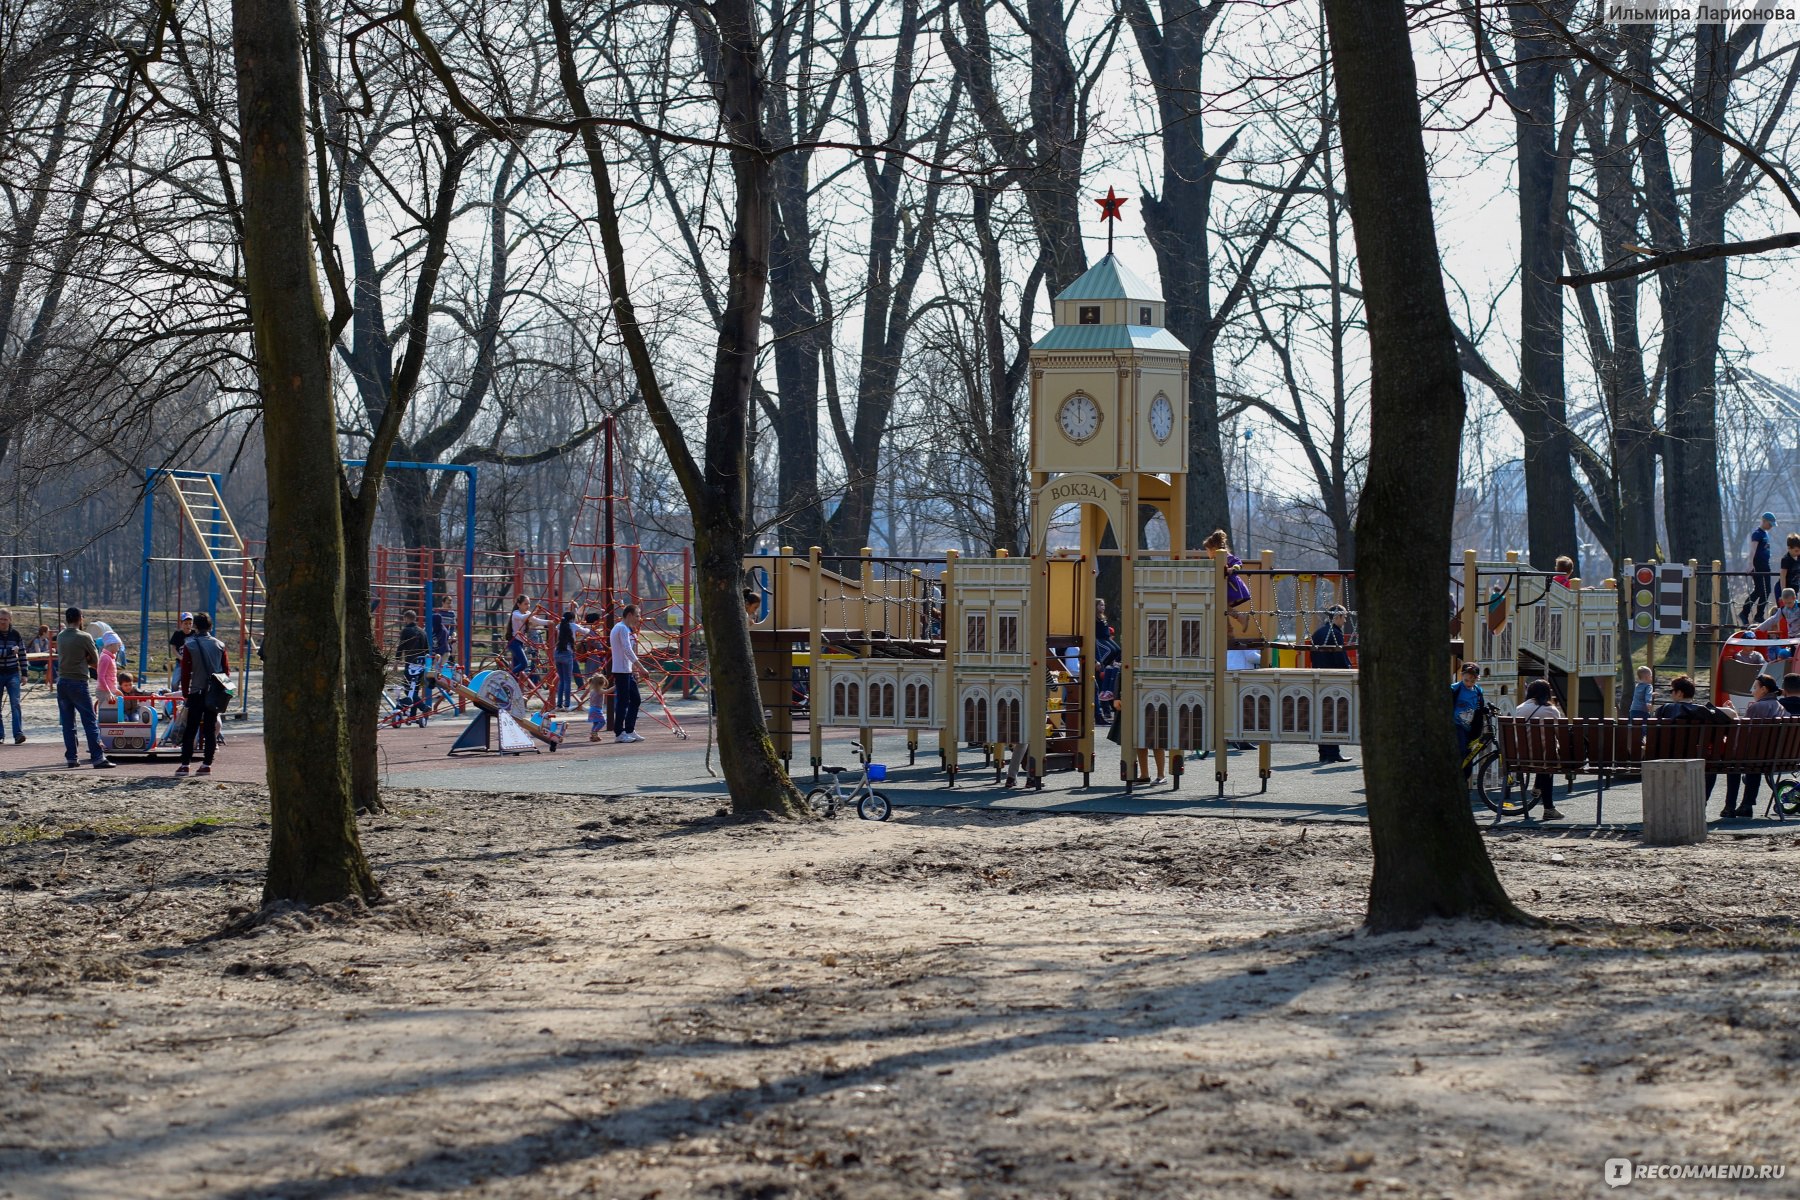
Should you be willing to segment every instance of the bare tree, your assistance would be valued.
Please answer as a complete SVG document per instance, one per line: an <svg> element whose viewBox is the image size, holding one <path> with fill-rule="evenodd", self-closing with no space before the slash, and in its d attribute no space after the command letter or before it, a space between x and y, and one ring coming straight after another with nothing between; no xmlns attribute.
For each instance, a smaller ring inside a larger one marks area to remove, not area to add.
<svg viewBox="0 0 1800 1200"><path fill-rule="evenodd" d="M269 649L265 741L271 802L271 849L263 899L318 903L353 898L373 901L380 893L358 841L349 780L345 688L344 538L337 483L340 471L331 383L330 334L314 268L310 228L309 147L302 59L303 34L294 0L233 0L232 10L244 200L244 258L264 410L270 506L267 568Z"/></svg>
<svg viewBox="0 0 1800 1200"><path fill-rule="evenodd" d="M1504 920L1525 920L1501 886L1469 810L1449 721L1419 721L1418 699L1441 694L1451 673L1443 640L1417 636L1420 615L1443 611L1443 577L1420 564L1448 563L1465 400L1441 278L1406 9L1403 0L1325 0L1341 121L1347 187L1366 301L1371 355L1371 443L1368 476L1357 521L1359 613L1363 644L1359 679L1370 823L1375 862L1366 923L1378 930L1412 928L1432 917L1480 916Z"/></svg>

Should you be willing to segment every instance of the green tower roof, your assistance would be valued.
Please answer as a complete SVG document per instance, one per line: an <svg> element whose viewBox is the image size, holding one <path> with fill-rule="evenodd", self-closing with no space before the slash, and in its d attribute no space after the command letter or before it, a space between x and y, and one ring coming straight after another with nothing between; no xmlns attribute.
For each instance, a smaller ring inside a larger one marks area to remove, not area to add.
<svg viewBox="0 0 1800 1200"><path fill-rule="evenodd" d="M1054 298L1058 301L1079 301L1116 299L1160 301L1162 298L1158 290L1141 280L1110 252Z"/></svg>

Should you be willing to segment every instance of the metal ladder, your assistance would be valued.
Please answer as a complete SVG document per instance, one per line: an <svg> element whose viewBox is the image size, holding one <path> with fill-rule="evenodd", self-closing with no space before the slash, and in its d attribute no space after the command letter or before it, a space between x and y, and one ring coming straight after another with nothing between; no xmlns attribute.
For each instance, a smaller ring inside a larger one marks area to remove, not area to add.
<svg viewBox="0 0 1800 1200"><path fill-rule="evenodd" d="M257 565L229 513L211 475L198 472L166 471L161 476L173 493L182 512L196 536L201 558L208 564L239 627L252 636L263 612L266 590Z"/></svg>

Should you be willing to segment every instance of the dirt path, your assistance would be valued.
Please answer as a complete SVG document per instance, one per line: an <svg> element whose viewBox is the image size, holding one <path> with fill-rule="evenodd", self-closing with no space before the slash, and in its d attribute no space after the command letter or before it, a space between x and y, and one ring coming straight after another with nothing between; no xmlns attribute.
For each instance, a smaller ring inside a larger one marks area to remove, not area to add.
<svg viewBox="0 0 1800 1200"><path fill-rule="evenodd" d="M1669 851L1580 838L1500 838L1491 847L1513 895L1574 927L1533 933L1456 927L1372 940L1355 931L1369 861L1361 829L1152 818L1043 817L939 811L810 827L724 821L709 803L410 792L364 830L390 898L371 914L294 912L246 936L210 937L254 904L265 830L260 790L220 783L115 782L86 775L0 781L0 1197L649 1197L1571 1196L1600 1194L1604 1159L1788 1163L1787 1180L1639 1183L1627 1195L1800 1195L1796 930L1788 918L1800 840L1784 834Z"/></svg>

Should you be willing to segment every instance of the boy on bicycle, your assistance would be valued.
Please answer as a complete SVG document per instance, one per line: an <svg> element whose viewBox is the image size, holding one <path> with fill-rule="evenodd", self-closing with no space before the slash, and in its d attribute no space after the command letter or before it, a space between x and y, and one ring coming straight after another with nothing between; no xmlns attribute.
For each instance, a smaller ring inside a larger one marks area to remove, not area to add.
<svg viewBox="0 0 1800 1200"><path fill-rule="evenodd" d="M1480 663L1466 662L1462 666L1458 682L1452 685L1451 694L1454 726L1458 742L1459 760L1466 760L1470 742L1480 733L1485 707L1485 696L1478 683L1481 673ZM1469 765L1464 761L1463 771L1466 779Z"/></svg>

